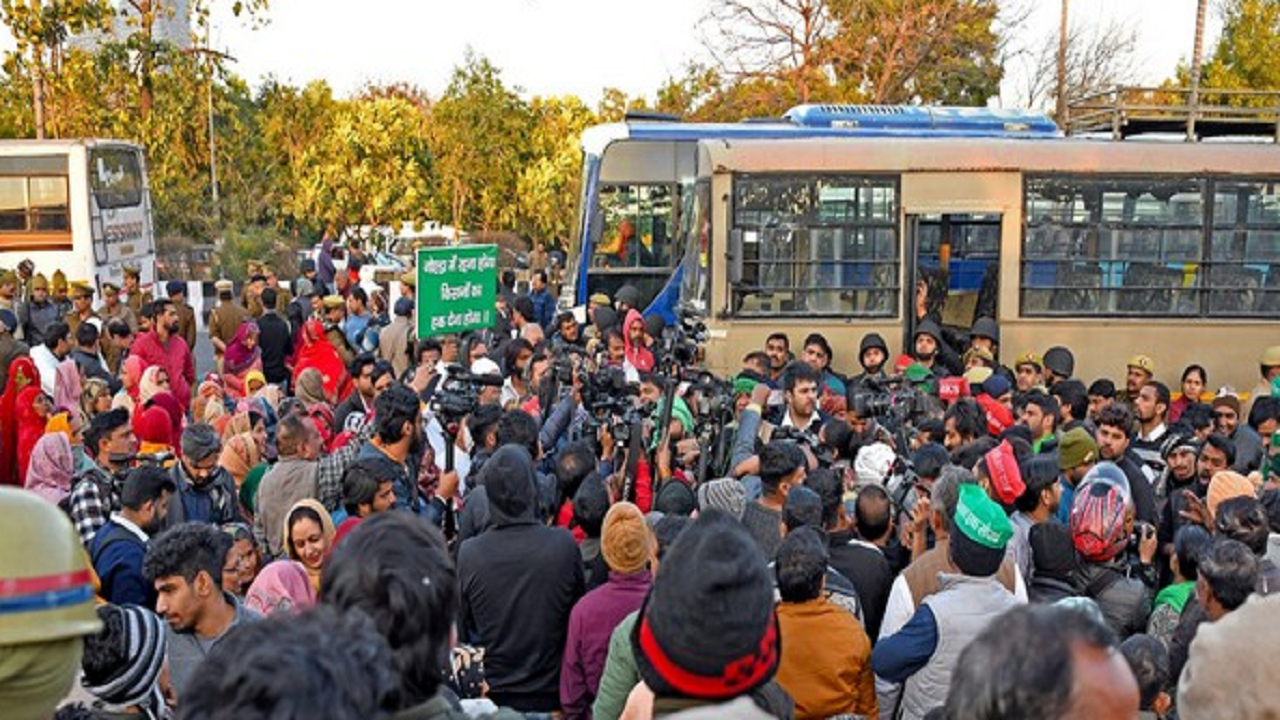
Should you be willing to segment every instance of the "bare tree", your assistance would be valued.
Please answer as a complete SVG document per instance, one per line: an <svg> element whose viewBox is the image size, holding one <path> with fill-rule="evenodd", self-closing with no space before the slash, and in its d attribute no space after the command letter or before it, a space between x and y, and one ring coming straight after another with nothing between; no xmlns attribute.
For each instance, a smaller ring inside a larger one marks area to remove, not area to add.
<svg viewBox="0 0 1280 720"><path fill-rule="evenodd" d="M737 81L765 78L778 81L791 87L799 101L808 102L815 82L824 75L819 56L822 43L835 29L825 0L713 0L704 19L704 44L725 76Z"/></svg>
<svg viewBox="0 0 1280 720"><path fill-rule="evenodd" d="M1092 26L1081 23L1072 24L1066 36L1064 98L1075 98L1134 82L1138 75L1137 31L1132 23L1110 22L1104 25ZM1032 50L1026 57L1026 73L1015 92L1016 100L1023 107L1046 109L1055 105L1059 94L1059 59L1060 33L1056 30L1044 37L1037 50Z"/></svg>

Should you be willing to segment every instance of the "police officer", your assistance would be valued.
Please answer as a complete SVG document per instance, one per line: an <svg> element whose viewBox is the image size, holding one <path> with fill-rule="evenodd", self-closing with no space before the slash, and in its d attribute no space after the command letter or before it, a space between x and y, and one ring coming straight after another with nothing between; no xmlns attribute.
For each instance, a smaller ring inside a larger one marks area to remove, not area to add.
<svg viewBox="0 0 1280 720"><path fill-rule="evenodd" d="M51 277L50 285L52 296L52 300L58 308L59 313L58 317L64 317L72 310L72 304L68 295L68 283L64 272L58 268Z"/></svg>
<svg viewBox="0 0 1280 720"><path fill-rule="evenodd" d="M125 265L123 269L124 283L123 290L125 295L126 303L136 317L142 313L143 306L151 303L154 299L151 292L140 290L140 267L135 265Z"/></svg>
<svg viewBox="0 0 1280 720"><path fill-rule="evenodd" d="M71 281L70 286L72 306L65 316L65 320L73 337L80 324L92 318L101 318L93 309L94 287L86 281Z"/></svg>
<svg viewBox="0 0 1280 720"><path fill-rule="evenodd" d="M49 283L43 274L36 274L31 283L30 298L20 306L18 316L22 337L30 345L42 343L44 338L44 328L61 319L63 315L58 306L49 296Z"/></svg>
<svg viewBox="0 0 1280 720"><path fill-rule="evenodd" d="M219 364L228 344L233 341L240 326L249 316L245 309L233 300L233 282L224 278L215 283L219 304L210 313L208 330L211 343L218 358Z"/></svg>
<svg viewBox="0 0 1280 720"><path fill-rule="evenodd" d="M345 317L345 301L342 296L334 294L326 296L323 301L325 330L326 337L338 353L345 365L350 365L357 353L348 343L343 326L343 321Z"/></svg>
<svg viewBox="0 0 1280 720"><path fill-rule="evenodd" d="M79 671L83 637L100 633L102 626L95 611L92 578L86 554L67 517L52 504L27 491L5 487L0 489L0 528L4 541L0 545L0 598L11 611L0 613L0 715L9 720L43 720L52 716L59 703L66 698Z"/></svg>
<svg viewBox="0 0 1280 720"><path fill-rule="evenodd" d="M121 286L113 281L103 281L102 288L104 301L97 314L105 321L120 320L128 324L131 330L136 333L138 329L138 314L126 303L121 301Z"/></svg>

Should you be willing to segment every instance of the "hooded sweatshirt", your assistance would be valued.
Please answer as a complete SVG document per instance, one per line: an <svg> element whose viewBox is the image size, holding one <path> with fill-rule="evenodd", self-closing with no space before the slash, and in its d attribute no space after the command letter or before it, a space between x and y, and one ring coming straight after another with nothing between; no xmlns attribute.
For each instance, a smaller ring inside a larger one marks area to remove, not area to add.
<svg viewBox="0 0 1280 720"><path fill-rule="evenodd" d="M585 589L581 557L569 530L544 526L537 521L538 500L533 462L526 449L511 444L498 449L485 464L482 483L486 489L492 529L462 543L457 560L462 598L462 624L466 640L486 647L486 674L490 689L489 696L496 704L509 706L523 713L559 711L559 673L571 609Z"/></svg>

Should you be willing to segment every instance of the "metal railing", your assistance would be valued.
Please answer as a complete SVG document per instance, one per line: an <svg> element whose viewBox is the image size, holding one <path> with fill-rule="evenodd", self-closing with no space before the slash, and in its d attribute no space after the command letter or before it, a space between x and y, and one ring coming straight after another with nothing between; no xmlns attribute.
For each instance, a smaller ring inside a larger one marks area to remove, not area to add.
<svg viewBox="0 0 1280 720"><path fill-rule="evenodd" d="M1067 118L1061 124L1067 135L1108 133L1115 139L1150 133L1181 133L1190 141L1206 137L1239 136L1269 137L1280 143L1280 92L1199 88L1198 101L1192 105L1190 88L1174 87L1121 87L1071 100L1068 104Z"/></svg>

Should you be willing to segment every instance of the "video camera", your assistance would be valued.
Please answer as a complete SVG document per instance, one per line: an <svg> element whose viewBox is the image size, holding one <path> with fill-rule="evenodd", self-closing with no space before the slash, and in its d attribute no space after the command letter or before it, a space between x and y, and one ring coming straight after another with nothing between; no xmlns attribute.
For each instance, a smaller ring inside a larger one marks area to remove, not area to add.
<svg viewBox="0 0 1280 720"><path fill-rule="evenodd" d="M850 410L860 418L886 420L896 427L901 427L912 419L926 412L928 408L925 394L917 389L901 375L879 377L867 377L862 382L863 391L852 394L850 398Z"/></svg>
<svg viewBox="0 0 1280 720"><path fill-rule="evenodd" d="M705 322L705 315L700 311L686 304L680 304L676 309L678 321L676 325L664 327L659 347L659 364L669 375L680 367L692 365L697 362L699 349L710 338Z"/></svg>
<svg viewBox="0 0 1280 720"><path fill-rule="evenodd" d="M468 372L461 365L451 364L444 367L445 375L433 396L429 406L431 411L441 417L441 425L447 427L474 411L482 388L487 387L502 387L503 379L496 375L479 375Z"/></svg>

